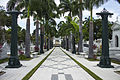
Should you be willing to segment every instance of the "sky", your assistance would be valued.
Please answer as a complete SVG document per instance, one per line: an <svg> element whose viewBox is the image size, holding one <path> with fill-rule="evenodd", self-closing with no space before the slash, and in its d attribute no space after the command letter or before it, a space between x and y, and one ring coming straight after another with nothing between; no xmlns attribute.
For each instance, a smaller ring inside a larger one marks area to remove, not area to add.
<svg viewBox="0 0 120 80"><path fill-rule="evenodd" d="M103 8L107 9L110 13L114 13L113 14L111 18L109 16L108 20L111 21L115 22L117 17L118 17L119 22L120 20L120 4L115 0L109 0L109 1L98 8L94 8L93 11L93 17L96 19L101 18L97 16L96 13L100 12L104 9ZM18 25L25 29L26 27L26 19L21 19L19 15L18 20ZM30 32L31 34L36 27L34 26L33 17L31 17L30 20L31 24L30 25ZM4 6L6 10L6 5L9 0L0 0L0 6ZM83 19L84 21L85 17L89 17L90 13L88 10L84 10L83 13ZM59 18L61 19L55 19L57 23L57 24L61 21L65 20L64 17ZM58 1L60 0L55 0L55 1L58 6L60 2ZM67 13L64 15L67 16Z"/></svg>

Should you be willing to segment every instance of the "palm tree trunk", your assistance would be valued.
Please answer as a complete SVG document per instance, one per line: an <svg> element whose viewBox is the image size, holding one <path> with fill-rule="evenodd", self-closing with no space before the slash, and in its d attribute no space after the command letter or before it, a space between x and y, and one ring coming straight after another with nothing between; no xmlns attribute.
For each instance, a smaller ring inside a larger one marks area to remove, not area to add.
<svg viewBox="0 0 120 80"><path fill-rule="evenodd" d="M66 45L65 44L65 38L63 38L63 46L64 50Z"/></svg>
<svg viewBox="0 0 120 80"><path fill-rule="evenodd" d="M92 13L92 4L91 2L91 6L90 10L91 8L90 13L90 22L89 35L89 53L88 58L93 58L93 26Z"/></svg>
<svg viewBox="0 0 120 80"><path fill-rule="evenodd" d="M52 49L52 38L50 38L50 49Z"/></svg>
<svg viewBox="0 0 120 80"><path fill-rule="evenodd" d="M71 43L70 42L71 47L71 51L73 51L73 33L71 33L71 39L70 37Z"/></svg>
<svg viewBox="0 0 120 80"><path fill-rule="evenodd" d="M48 48L49 44L49 39L47 37L47 51L49 50L49 46Z"/></svg>
<svg viewBox="0 0 120 80"><path fill-rule="evenodd" d="M26 24L26 32L25 45L25 54L28 59L30 56L30 19L28 17Z"/></svg>
<svg viewBox="0 0 120 80"><path fill-rule="evenodd" d="M68 36L66 36L66 50L69 51L69 41L68 43L69 39L68 41Z"/></svg>
<svg viewBox="0 0 120 80"><path fill-rule="evenodd" d="M74 54L76 54L75 43L75 37L73 33L72 36L72 43L73 47L72 52Z"/></svg>
<svg viewBox="0 0 120 80"><path fill-rule="evenodd" d="M49 36L48 43L48 49L50 49L50 38Z"/></svg>
<svg viewBox="0 0 120 80"><path fill-rule="evenodd" d="M72 45L71 40L71 35L69 35L68 38L69 46L68 44L69 48L70 50L71 48L71 43Z"/></svg>
<svg viewBox="0 0 120 80"><path fill-rule="evenodd" d="M41 28L40 39L40 53L44 53L43 49L44 45L44 27L42 25L41 27L40 30Z"/></svg>
<svg viewBox="0 0 120 80"><path fill-rule="evenodd" d="M47 44L47 40L45 36L45 45L44 49L46 49Z"/></svg>
<svg viewBox="0 0 120 80"><path fill-rule="evenodd" d="M89 36L89 53L88 58L93 58L93 21L90 21Z"/></svg>
<svg viewBox="0 0 120 80"><path fill-rule="evenodd" d="M83 38L82 29L82 9L80 9L79 16L79 23L80 21L79 28L79 37L80 39L78 45L78 52L83 52L82 42Z"/></svg>
<svg viewBox="0 0 120 80"><path fill-rule="evenodd" d="M38 40L39 34L39 23L37 19L36 24L36 41L35 45L38 49L39 48L39 44Z"/></svg>

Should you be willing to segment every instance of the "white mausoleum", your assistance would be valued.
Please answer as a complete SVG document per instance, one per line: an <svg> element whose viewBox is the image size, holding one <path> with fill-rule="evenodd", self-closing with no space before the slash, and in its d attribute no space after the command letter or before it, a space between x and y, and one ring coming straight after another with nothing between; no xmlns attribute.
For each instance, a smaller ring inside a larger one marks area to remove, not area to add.
<svg viewBox="0 0 120 80"><path fill-rule="evenodd" d="M120 22L116 21L112 27L112 47L120 48Z"/></svg>
<svg viewBox="0 0 120 80"><path fill-rule="evenodd" d="M112 44L109 50L110 56L111 58L115 58L120 59L120 22L117 20L113 25L111 29L112 29L112 43L110 44Z"/></svg>

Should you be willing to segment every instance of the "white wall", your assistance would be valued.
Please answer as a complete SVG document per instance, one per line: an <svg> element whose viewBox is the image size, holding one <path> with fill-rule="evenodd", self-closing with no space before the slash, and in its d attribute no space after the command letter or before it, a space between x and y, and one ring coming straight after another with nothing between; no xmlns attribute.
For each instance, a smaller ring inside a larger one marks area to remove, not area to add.
<svg viewBox="0 0 120 80"><path fill-rule="evenodd" d="M116 31L113 31L112 38L112 43L113 41L112 46L113 47L115 47L115 42L116 44L115 39L116 34L118 36L119 44L119 49L120 47L120 30Z"/></svg>

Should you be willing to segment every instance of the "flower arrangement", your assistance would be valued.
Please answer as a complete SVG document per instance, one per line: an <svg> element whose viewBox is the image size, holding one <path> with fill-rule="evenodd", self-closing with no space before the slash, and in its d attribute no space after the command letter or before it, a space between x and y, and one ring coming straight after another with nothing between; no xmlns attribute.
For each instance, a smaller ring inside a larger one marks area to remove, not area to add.
<svg viewBox="0 0 120 80"><path fill-rule="evenodd" d="M39 47L35 46L34 48L35 52L38 52L39 51Z"/></svg>
<svg viewBox="0 0 120 80"><path fill-rule="evenodd" d="M21 50L19 50L19 54L22 55L25 53Z"/></svg>

